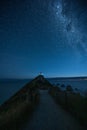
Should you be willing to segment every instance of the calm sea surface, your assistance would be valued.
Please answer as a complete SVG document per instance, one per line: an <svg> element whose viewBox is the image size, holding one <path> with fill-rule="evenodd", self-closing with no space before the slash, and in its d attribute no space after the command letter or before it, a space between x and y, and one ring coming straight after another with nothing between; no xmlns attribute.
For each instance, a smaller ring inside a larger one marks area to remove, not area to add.
<svg viewBox="0 0 87 130"><path fill-rule="evenodd" d="M11 79L8 80L6 79L4 80L0 80L0 104L1 104L8 99L15 93L19 90L27 83L32 79L16 80L18 79L11 80L13 79L9 80ZM60 87L63 83L65 86L70 85L74 88L72 89L78 88L79 91L83 93L86 91L87 91L87 80L78 80L80 79L76 80L71 80L67 79L63 80L65 79L54 78L50 78L52 79L48 79L50 83L51 83L55 85L60 84Z"/></svg>
<svg viewBox="0 0 87 130"><path fill-rule="evenodd" d="M6 79L4 80L0 80L0 104L1 104L8 99L19 90L27 83L31 80L30 79L26 80L21 80L13 79L9 80L11 79L8 80Z"/></svg>
<svg viewBox="0 0 87 130"><path fill-rule="evenodd" d="M68 85L71 85L74 91L75 91L76 87L80 93L83 95L84 95L85 92L87 92L87 79L83 80L85 79L81 79L80 81L80 78L76 79L64 79L54 78L50 78L52 79L48 79L50 83L54 84L55 85L59 84L58 87L59 85L62 90L61 85L64 84L65 86L66 87L62 89L66 89L67 84Z"/></svg>

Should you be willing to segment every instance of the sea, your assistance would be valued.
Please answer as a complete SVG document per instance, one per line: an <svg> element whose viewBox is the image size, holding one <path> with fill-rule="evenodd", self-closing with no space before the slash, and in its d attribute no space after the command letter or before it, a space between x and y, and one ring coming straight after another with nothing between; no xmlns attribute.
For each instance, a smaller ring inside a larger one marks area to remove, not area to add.
<svg viewBox="0 0 87 130"><path fill-rule="evenodd" d="M19 90L25 85L33 79L0 79L0 105L2 104L7 100ZM62 89L65 90L67 85L71 85L74 91L76 92L80 92L83 96L87 94L87 78L81 78L83 79L79 78L74 78L76 79L72 78L73 79L69 78L71 79L67 78L47 78L48 81L55 86L59 86L61 90ZM66 86L62 88L61 86L63 84Z"/></svg>
<svg viewBox="0 0 87 130"><path fill-rule="evenodd" d="M32 80L30 79L0 79L0 105L7 100L12 96L18 91L26 84Z"/></svg>

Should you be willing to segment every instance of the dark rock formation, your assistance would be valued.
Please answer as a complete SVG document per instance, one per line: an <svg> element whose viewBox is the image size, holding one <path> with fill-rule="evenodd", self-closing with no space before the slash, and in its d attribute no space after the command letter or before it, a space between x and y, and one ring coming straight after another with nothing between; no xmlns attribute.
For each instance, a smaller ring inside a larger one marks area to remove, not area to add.
<svg viewBox="0 0 87 130"><path fill-rule="evenodd" d="M23 88L14 95L7 101L0 106L0 130L11 130L9 129L19 130L20 126L21 125L25 122L23 121L26 120L31 114L32 113L39 102L40 97L39 90L40 89L47 89L52 86L51 85L44 77L45 76L40 75L38 76L30 82L26 84Z"/></svg>

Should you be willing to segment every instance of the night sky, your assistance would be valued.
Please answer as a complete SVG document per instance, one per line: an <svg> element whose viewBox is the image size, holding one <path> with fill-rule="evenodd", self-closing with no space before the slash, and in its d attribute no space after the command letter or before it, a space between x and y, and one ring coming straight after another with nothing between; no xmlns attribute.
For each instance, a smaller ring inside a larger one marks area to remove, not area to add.
<svg viewBox="0 0 87 130"><path fill-rule="evenodd" d="M47 77L56 77L87 76L87 0L1 0L0 3L0 78L30 78L35 76L39 74L39 72L43 72L43 74Z"/></svg>

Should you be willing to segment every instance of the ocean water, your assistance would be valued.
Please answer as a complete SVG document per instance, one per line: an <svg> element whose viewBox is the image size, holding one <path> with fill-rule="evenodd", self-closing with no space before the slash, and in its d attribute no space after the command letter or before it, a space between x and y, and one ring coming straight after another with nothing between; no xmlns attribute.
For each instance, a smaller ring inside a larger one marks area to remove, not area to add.
<svg viewBox="0 0 87 130"><path fill-rule="evenodd" d="M3 79L5 80L0 80L0 104L1 104L7 100L14 94L19 90L27 83L32 80L30 79L25 79L21 80L15 79L11 79L7 80L9 79ZM50 83L55 85L59 84L60 88L62 89L66 89L66 88L67 85L71 85L73 89L74 91L76 87L77 89L78 87L78 90L83 96L86 91L87 93L87 80L78 80L80 79L75 80L65 79L54 78L50 78L48 79L47 79ZM62 83L63 84L65 85L65 88L61 88Z"/></svg>
<svg viewBox="0 0 87 130"><path fill-rule="evenodd" d="M27 83L32 79L17 80L19 79L2 79L4 80L0 80L0 104L1 104L7 100L14 94L19 90Z"/></svg>
<svg viewBox="0 0 87 130"><path fill-rule="evenodd" d="M64 79L60 78L62 79L58 78L50 78L48 79L50 83L56 86L58 83L59 85L58 86L62 89L66 89L67 84L68 85L71 85L74 91L77 91L75 90L77 87L78 91L79 92L83 95L87 92L87 79L79 79L81 78L75 79ZM61 88L62 83L63 84L66 86L63 88Z"/></svg>

